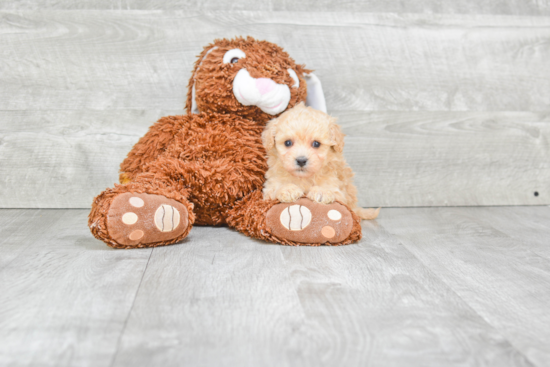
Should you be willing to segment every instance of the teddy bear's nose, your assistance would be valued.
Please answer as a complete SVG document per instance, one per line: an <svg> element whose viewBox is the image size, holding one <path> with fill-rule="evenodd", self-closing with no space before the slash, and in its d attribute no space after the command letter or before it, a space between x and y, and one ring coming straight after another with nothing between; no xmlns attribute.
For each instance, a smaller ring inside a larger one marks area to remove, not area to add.
<svg viewBox="0 0 550 367"><path fill-rule="evenodd" d="M276 86L276 84L273 80L266 78L259 78L255 80L256 87L260 93L261 94L263 95L268 93L273 90Z"/></svg>

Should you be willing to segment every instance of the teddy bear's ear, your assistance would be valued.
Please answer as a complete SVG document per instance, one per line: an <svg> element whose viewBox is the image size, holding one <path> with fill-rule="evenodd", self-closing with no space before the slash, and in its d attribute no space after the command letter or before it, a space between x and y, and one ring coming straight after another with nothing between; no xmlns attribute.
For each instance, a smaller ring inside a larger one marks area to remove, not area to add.
<svg viewBox="0 0 550 367"><path fill-rule="evenodd" d="M192 93L191 91L192 96L191 105L191 113L194 114L198 114L200 113L198 109L195 97L195 86L193 83L192 89Z"/></svg>
<svg viewBox="0 0 550 367"><path fill-rule="evenodd" d="M304 74L305 79L307 83L307 92L306 105L326 113L327 111L325 97L323 91L321 82L315 74L311 73L309 74Z"/></svg>
<svg viewBox="0 0 550 367"><path fill-rule="evenodd" d="M188 110L192 114L196 114L200 113L197 106L195 94L195 75L201 66L203 61L210 53L219 47L210 45L204 49L196 63L189 83L190 88L187 99L186 106Z"/></svg>

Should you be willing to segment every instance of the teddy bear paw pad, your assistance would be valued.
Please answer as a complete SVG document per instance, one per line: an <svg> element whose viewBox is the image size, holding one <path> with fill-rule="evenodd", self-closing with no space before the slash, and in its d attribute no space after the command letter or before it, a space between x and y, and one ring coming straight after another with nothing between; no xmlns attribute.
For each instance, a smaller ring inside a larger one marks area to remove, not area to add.
<svg viewBox="0 0 550 367"><path fill-rule="evenodd" d="M109 234L114 240L123 245L128 246L136 246L140 244L145 244L171 240L181 235L188 228L188 212L184 205L176 201L160 195L148 194L125 193L117 196L113 201L110 207L107 217L107 226Z"/></svg>
<svg viewBox="0 0 550 367"><path fill-rule="evenodd" d="M306 198L302 198L293 203L282 203L274 206L267 212L266 222L273 235L290 241L307 244L338 243L346 239L351 233L353 226L353 217L349 210L342 204L335 202L331 204L321 204L310 200Z"/></svg>

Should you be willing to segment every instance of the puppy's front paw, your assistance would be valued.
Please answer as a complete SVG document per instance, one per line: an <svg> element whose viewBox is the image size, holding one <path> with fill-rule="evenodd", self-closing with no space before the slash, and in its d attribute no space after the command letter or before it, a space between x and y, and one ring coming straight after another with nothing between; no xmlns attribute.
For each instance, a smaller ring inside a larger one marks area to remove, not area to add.
<svg viewBox="0 0 550 367"><path fill-rule="evenodd" d="M277 191L277 199L281 202L294 202L304 195L304 193L302 189L295 185L289 185L283 187Z"/></svg>
<svg viewBox="0 0 550 367"><path fill-rule="evenodd" d="M313 186L310 190L307 196L310 200L315 201L319 203L326 204L330 204L334 202L335 200L335 194L333 190L328 189L317 186Z"/></svg>

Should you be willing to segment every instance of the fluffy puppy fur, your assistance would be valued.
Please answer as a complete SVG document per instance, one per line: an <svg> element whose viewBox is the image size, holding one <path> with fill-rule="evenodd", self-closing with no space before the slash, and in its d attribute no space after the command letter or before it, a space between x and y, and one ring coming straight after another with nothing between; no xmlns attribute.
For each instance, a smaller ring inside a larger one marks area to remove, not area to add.
<svg viewBox="0 0 550 367"><path fill-rule="evenodd" d="M303 196L320 203L327 204L337 201L347 205L363 219L373 219L377 217L380 209L364 209L357 206L357 190L352 181L354 174L343 157L344 135L333 117L300 103L277 118L270 121L267 125L262 135L262 140L268 155L268 169L263 191L264 199L277 199L282 202L293 202Z"/></svg>

